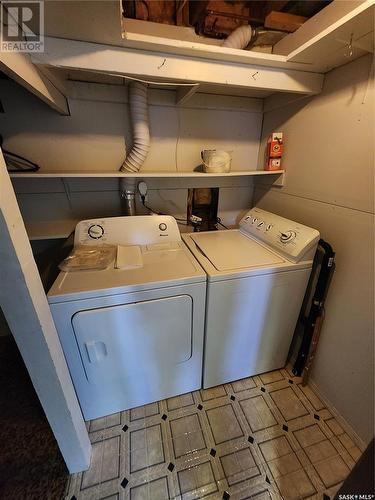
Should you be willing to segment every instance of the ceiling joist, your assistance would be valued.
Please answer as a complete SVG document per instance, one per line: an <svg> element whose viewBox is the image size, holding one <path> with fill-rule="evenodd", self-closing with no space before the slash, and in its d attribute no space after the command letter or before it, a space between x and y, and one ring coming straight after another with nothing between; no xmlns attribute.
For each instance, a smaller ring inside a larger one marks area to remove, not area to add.
<svg viewBox="0 0 375 500"><path fill-rule="evenodd" d="M33 64L28 54L16 52L0 52L0 70L21 85L34 94L59 113L63 115L69 115L69 110L67 100L65 96L47 77L42 71Z"/></svg>
<svg viewBox="0 0 375 500"><path fill-rule="evenodd" d="M289 92L311 94L320 93L323 82L323 75L315 73L247 64L236 64L210 60L196 57L180 57L170 54L137 50L63 39L47 38L45 42L46 49L44 53L34 54L32 58L34 63L68 69L78 69L101 73L129 76L136 78L163 82L200 83L248 89L269 90L273 92Z"/></svg>

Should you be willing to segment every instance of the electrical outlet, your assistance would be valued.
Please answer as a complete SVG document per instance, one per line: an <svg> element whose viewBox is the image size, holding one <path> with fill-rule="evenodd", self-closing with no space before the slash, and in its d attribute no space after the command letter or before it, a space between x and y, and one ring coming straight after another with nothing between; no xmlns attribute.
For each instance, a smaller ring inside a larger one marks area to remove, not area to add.
<svg viewBox="0 0 375 500"><path fill-rule="evenodd" d="M142 181L138 183L137 190L139 194L139 199L142 203L143 199L142 201L143 196L144 198L145 203L148 199L147 192L148 194L148 188L146 182Z"/></svg>

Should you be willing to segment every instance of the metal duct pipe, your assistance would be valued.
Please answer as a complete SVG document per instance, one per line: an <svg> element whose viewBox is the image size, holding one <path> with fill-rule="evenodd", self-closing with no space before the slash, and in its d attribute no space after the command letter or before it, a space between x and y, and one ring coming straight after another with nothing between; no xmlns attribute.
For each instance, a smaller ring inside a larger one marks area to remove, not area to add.
<svg viewBox="0 0 375 500"><path fill-rule="evenodd" d="M239 49L243 49L249 44L252 37L253 31L251 25L242 25L234 30L224 41L222 45L223 47Z"/></svg>
<svg viewBox="0 0 375 500"><path fill-rule="evenodd" d="M120 178L120 187L123 210L124 215L131 216L136 215L135 198L136 184L136 178Z"/></svg>
<svg viewBox="0 0 375 500"><path fill-rule="evenodd" d="M150 148L150 136L148 116L147 97L147 85L138 81L134 81L129 84L129 102L133 133L133 146L121 167L120 170L124 172L138 172L146 159Z"/></svg>

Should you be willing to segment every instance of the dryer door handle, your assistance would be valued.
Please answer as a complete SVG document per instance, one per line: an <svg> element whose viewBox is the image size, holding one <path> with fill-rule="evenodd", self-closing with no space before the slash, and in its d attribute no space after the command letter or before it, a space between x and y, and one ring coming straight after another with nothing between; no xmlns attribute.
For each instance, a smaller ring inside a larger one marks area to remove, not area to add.
<svg viewBox="0 0 375 500"><path fill-rule="evenodd" d="M85 346L88 359L90 363L96 363L103 359L107 355L107 351L106 346L102 341L98 341L92 340L94 341L85 342Z"/></svg>

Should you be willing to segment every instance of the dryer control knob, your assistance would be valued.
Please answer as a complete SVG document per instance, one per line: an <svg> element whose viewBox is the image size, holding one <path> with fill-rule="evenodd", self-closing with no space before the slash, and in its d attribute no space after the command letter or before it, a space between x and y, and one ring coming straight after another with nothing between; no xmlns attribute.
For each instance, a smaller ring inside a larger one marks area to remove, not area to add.
<svg viewBox="0 0 375 500"><path fill-rule="evenodd" d="M159 226L160 231L164 231L167 230L167 224L163 223L160 223Z"/></svg>
<svg viewBox="0 0 375 500"><path fill-rule="evenodd" d="M291 241L296 237L296 233L293 231L285 231L287 232L282 232L280 237L280 241L284 243L290 242Z"/></svg>
<svg viewBox="0 0 375 500"><path fill-rule="evenodd" d="M104 234L104 229L101 225L97 224L92 224L88 229L88 235L93 239L101 239Z"/></svg>

